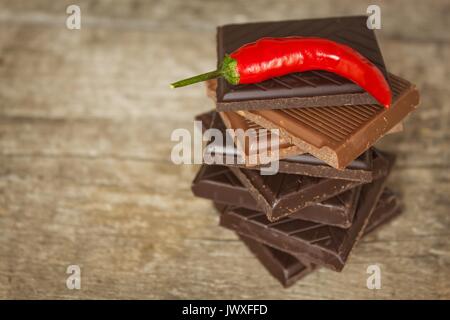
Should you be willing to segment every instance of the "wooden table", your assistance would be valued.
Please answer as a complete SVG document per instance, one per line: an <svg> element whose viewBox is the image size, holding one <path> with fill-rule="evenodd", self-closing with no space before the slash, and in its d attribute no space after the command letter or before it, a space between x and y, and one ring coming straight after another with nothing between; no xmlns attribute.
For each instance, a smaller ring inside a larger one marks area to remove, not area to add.
<svg viewBox="0 0 450 320"><path fill-rule="evenodd" d="M215 67L215 26L223 23L360 14L374 1L324 1L225 1L76 1L82 9L82 30L68 30L65 25L67 1L1 1L0 6L0 233L0 298L135 298L139 299L270 298L290 299L331 298L450 298L450 207L449 132L450 111L448 83L450 72L449 1L390 1L382 4L382 29L378 34L388 69L418 84L422 98L421 107L407 120L404 132L384 138L380 146L398 154L398 163L388 185L404 196L404 215L378 232L362 240L342 273L320 270L287 290L271 278L233 233L220 227L210 202L192 197L190 185L198 166L172 164L170 134L177 127L193 131L193 115L213 108L201 85L174 91L167 86L171 81ZM366 266L376 263L382 267L382 287L379 291L366 289ZM81 290L69 290L66 286L66 267L79 264L81 271Z"/></svg>

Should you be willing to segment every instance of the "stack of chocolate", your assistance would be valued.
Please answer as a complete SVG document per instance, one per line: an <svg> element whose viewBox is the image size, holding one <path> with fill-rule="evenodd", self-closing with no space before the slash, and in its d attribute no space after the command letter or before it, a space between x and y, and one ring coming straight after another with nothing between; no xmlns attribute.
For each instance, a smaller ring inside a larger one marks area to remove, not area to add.
<svg viewBox="0 0 450 320"><path fill-rule="evenodd" d="M339 18L229 25L218 28L218 54L219 60L243 45L265 37L312 36L325 38L348 45L366 57L382 71L389 83L392 93L392 104L389 109L381 106L367 93L354 83L335 74L322 71L296 73L254 84L232 86L222 79L208 83L208 96L215 100L216 110L196 117L203 123L203 129L214 128L225 134L231 134L226 129L252 129L257 133L276 128L278 134L268 137L277 141L279 161L277 174L264 174L262 170L271 166L271 163L250 163L253 155L268 151L253 139L242 141L233 136L234 145L222 144L212 141L206 146L206 152L222 159L224 164L203 164L194 181L191 189L196 196L211 199L220 213L220 225L236 232L242 241L276 279L286 287L321 266L337 271L343 269L354 246L360 238L400 213L400 204L393 192L384 186L396 157L371 146L385 135L402 130L402 120L419 105L419 93L411 83L387 72L373 30L366 28L366 17Z"/></svg>

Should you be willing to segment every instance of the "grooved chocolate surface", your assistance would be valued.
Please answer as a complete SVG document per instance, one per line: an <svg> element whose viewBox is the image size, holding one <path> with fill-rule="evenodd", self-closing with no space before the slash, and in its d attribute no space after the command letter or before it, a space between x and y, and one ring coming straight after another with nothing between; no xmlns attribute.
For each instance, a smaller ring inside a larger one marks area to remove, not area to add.
<svg viewBox="0 0 450 320"><path fill-rule="evenodd" d="M270 140L271 142L272 135L270 131L255 123L243 117L236 113L232 112L220 112L220 117L225 125L228 129L249 131L258 139L253 139L253 143L258 142L261 135L267 134L268 145L271 145ZM297 147L289 143L286 138L282 137L276 136L279 142L274 145L278 146L281 150L296 147L296 153L301 153L301 150ZM246 140L245 147L246 148L240 147L245 150L246 155L254 152L258 149L258 145L254 145L250 143L251 138Z"/></svg>
<svg viewBox="0 0 450 320"><path fill-rule="evenodd" d="M273 135L270 131L251 121L233 112L221 112L220 115L215 113L212 127L218 127L224 135L228 134L233 138L234 144L226 144L225 140L223 144L217 145L216 140L206 146L206 152L213 152L216 154L226 149L232 148L236 154L236 160L243 158L244 162L247 166L254 166L258 164L266 164L273 160L270 156L272 151L272 147L278 151L278 159L280 159L303 153L299 147L288 142L286 138L281 137L278 135ZM225 163L234 163L233 158L226 157L223 159L230 160ZM237 130L242 130L241 134L235 134ZM262 139L266 139L266 144L261 143ZM233 129L226 132L225 134L225 129ZM265 154L265 158L260 156Z"/></svg>
<svg viewBox="0 0 450 320"><path fill-rule="evenodd" d="M230 85L223 79L219 79L217 91L217 108L221 111L245 109L266 108L307 107L350 104L377 103L371 96L354 83L335 74L323 71L310 71L312 72L295 73L275 78L257 84ZM386 68L373 30L367 28L366 23L367 17L363 16L351 17L333 18L254 23L226 25L218 28L217 38L218 44L218 64L220 64L225 54L229 54L243 45L257 40L264 37L282 37L293 36L320 37L332 40L350 46L375 64L386 77Z"/></svg>
<svg viewBox="0 0 450 320"><path fill-rule="evenodd" d="M278 115L286 119L290 122L296 121L307 127L314 128L322 137L317 139L317 142L323 144L324 141L329 141L332 143L341 143L345 141L348 135L362 126L372 118L383 111L384 107L377 105L360 105L356 106L341 106L322 108L311 108L306 110L301 108L289 109L283 109L274 111ZM409 84L398 78L394 78L392 82L393 91L394 95L394 99L397 99L400 93L408 88ZM256 114L268 114L263 111L259 112L255 111Z"/></svg>
<svg viewBox="0 0 450 320"><path fill-rule="evenodd" d="M274 278L275 278L285 287L289 287L302 278L316 269L316 266L307 261L299 259L290 254L266 245L248 237L238 234L239 238L249 249ZM389 189L385 188L370 219L364 232L364 236L376 229L401 213L401 207L395 195ZM226 210L226 206L216 206L220 213Z"/></svg>
<svg viewBox="0 0 450 320"><path fill-rule="evenodd" d="M299 258L338 271L342 270L353 247L362 234L383 190L387 175L363 186L354 220L350 228L344 229L323 224L300 220L288 217L276 222L269 222L264 213L242 208L232 208L223 213L220 218L220 225L273 247L291 254ZM394 161L393 156L385 156L390 163L386 165L388 173Z"/></svg>
<svg viewBox="0 0 450 320"><path fill-rule="evenodd" d="M259 211L260 207L247 189L236 178L229 168L225 166L214 165L204 166L200 170L192 185L192 191L197 196L213 200L217 205L222 204L242 207ZM359 197L360 191L360 187L356 187L333 197L299 210L289 217L316 222L347 228L351 225Z"/></svg>
<svg viewBox="0 0 450 320"><path fill-rule="evenodd" d="M270 110L241 110L236 112L266 128L273 129L279 129L280 134L286 138L292 143L298 145L302 150L311 154L336 168L344 168L358 156L401 121L416 108L419 102L419 94L415 87L407 81L394 75L390 75L393 92L393 105L388 109L375 104L371 105L343 106Z"/></svg>

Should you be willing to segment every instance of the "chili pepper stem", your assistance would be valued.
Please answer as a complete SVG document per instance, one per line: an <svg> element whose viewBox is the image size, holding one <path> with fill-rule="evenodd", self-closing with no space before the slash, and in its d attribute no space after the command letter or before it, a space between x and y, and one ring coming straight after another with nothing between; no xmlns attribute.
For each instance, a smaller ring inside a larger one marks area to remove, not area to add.
<svg viewBox="0 0 450 320"><path fill-rule="evenodd" d="M239 74L237 71L237 61L229 56L230 55L225 55L222 63L217 70L202 74L189 78L172 83L170 87L175 88L181 87L208 80L216 78L223 76L228 82L234 85L239 84L239 78L240 80Z"/></svg>
<svg viewBox="0 0 450 320"><path fill-rule="evenodd" d="M216 78L222 76L222 71L223 70L220 69L213 71L202 74L192 77L175 82L171 84L171 88L176 88L185 86L204 81Z"/></svg>

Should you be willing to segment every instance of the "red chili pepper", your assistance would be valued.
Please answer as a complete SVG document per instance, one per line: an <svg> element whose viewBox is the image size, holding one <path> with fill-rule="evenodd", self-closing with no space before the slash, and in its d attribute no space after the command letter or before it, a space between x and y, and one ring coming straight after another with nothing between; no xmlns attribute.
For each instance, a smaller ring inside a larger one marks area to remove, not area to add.
<svg viewBox="0 0 450 320"><path fill-rule="evenodd" d="M255 42L244 45L229 55L226 55L219 69L214 71L176 82L170 85L175 88L222 76L233 85L256 83L275 77L281 76L291 73L315 70L322 70L335 73L354 82L374 97L379 103L388 108L391 103L391 93L388 83L379 69L362 55L350 47L327 39L302 37L288 37L284 38L263 38Z"/></svg>

